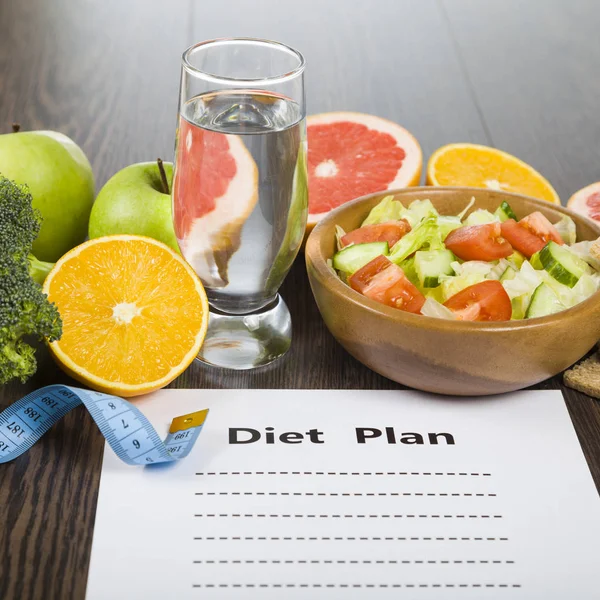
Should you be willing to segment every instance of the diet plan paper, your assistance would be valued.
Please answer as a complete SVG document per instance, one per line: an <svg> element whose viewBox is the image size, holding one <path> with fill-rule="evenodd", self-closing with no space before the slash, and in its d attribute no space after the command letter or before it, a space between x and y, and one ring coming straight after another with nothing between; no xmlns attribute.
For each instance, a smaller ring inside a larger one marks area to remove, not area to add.
<svg viewBox="0 0 600 600"><path fill-rule="evenodd" d="M162 390L135 402L162 435L175 415L210 408L203 431L189 457L174 464L142 468L124 465L107 446L104 456L86 600L103 600L114 597L154 599L355 599L565 599L591 600L598 597L597 560L600 555L600 502L560 391L527 391L487 398L448 398L408 391L209 390Z"/></svg>

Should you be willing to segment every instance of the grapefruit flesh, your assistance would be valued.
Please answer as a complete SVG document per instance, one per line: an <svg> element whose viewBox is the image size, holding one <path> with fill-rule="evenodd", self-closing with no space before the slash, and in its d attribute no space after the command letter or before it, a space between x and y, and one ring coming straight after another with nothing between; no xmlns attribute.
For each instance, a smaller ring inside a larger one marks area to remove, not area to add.
<svg viewBox="0 0 600 600"><path fill-rule="evenodd" d="M255 162L239 136L208 131L190 123L181 117L178 134L176 167L173 186L175 231L181 251L206 285L213 287L227 286L227 263L240 244L242 227L254 208L258 195L258 172Z"/></svg>
<svg viewBox="0 0 600 600"><path fill-rule="evenodd" d="M309 230L329 211L349 201L364 195L390 189L418 185L421 173L422 153L418 142L407 130L392 122L372 115L350 112L333 112L307 117L309 193L309 209L308 226Z"/></svg>
<svg viewBox="0 0 600 600"><path fill-rule="evenodd" d="M596 221L600 221L600 182L597 182L583 188L574 194L568 201L567 206L576 212Z"/></svg>
<svg viewBox="0 0 600 600"><path fill-rule="evenodd" d="M592 218L596 220L600 220L600 192L596 192L588 197L586 201L586 205L588 206L589 210L589 214Z"/></svg>

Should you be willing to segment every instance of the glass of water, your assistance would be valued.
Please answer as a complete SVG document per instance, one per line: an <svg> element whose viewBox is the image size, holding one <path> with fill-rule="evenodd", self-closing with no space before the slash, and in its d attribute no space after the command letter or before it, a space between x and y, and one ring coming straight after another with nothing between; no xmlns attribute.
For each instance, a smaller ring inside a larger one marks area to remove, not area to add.
<svg viewBox="0 0 600 600"><path fill-rule="evenodd" d="M239 38L211 40L194 45L183 53L173 187L173 215L175 231L182 254L200 277L206 290L210 306L208 333L199 357L203 362L232 369L247 369L268 364L285 353L291 344L291 320L289 311L278 291L301 246L306 226L308 204L305 109L303 77L305 62L300 52L279 43L260 39Z"/></svg>

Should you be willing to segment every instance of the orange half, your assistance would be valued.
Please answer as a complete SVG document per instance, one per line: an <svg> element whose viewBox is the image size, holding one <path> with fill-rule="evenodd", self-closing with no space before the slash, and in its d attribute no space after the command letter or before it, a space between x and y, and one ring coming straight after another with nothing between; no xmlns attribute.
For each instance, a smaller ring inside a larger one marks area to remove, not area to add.
<svg viewBox="0 0 600 600"><path fill-rule="evenodd" d="M206 334L208 323L208 302L201 282L186 261L166 245L151 238L132 235L114 235L90 240L71 250L60 259L45 280L43 290L57 306L63 321L63 334L61 339L50 344L50 351L59 364L70 376L96 390L125 397L147 393L165 386L182 373L198 354Z"/></svg>
<svg viewBox="0 0 600 600"><path fill-rule="evenodd" d="M555 204L560 204L560 198L548 180L532 167L514 156L495 148L469 143L457 143L444 146L435 151L428 161L427 170L427 184L437 186L463 186L493 189L513 192L548 201Z"/></svg>

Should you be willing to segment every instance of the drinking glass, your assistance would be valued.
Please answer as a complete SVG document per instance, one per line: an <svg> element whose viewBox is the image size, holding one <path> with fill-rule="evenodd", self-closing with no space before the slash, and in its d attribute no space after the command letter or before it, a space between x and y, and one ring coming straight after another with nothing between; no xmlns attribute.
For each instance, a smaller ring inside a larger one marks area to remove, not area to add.
<svg viewBox="0 0 600 600"><path fill-rule="evenodd" d="M272 41L246 38L228 38L201 42L184 51L182 62L178 123L175 150L175 167L172 192L174 228L182 254L200 277L206 290L210 307L208 332L199 358L206 363L234 369L246 369L268 364L285 353L291 344L291 320L289 311L278 291L301 246L306 226L308 206L305 109L303 77L305 61L299 52L283 44Z"/></svg>

